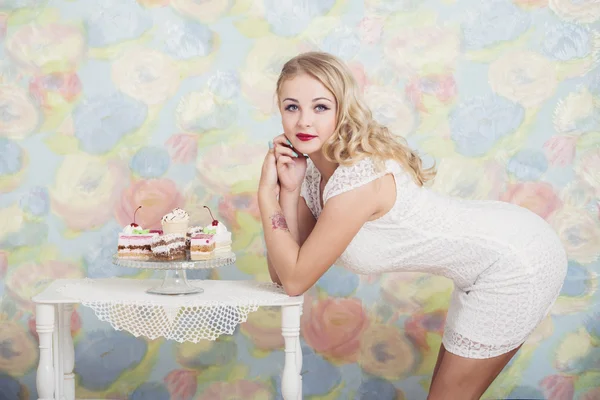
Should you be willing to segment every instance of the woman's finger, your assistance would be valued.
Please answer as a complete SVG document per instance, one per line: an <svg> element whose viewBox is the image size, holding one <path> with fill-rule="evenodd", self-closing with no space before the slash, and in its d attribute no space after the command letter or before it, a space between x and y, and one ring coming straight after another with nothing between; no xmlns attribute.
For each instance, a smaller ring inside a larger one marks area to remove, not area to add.
<svg viewBox="0 0 600 400"><path fill-rule="evenodd" d="M291 146L291 143L285 135L286 134L282 134L277 136L273 139L273 143L276 145L280 145Z"/></svg>
<svg viewBox="0 0 600 400"><path fill-rule="evenodd" d="M275 148L275 154L277 159L278 159L282 156L295 157L297 159L298 155L295 151L288 147L281 145L280 145Z"/></svg>
<svg viewBox="0 0 600 400"><path fill-rule="evenodd" d="M269 163L276 163L276 159L274 147L273 149L272 144L270 141L269 145L269 149L266 154L265 157L263 164L264 165L268 164Z"/></svg>
<svg viewBox="0 0 600 400"><path fill-rule="evenodd" d="M288 156L283 156L283 155L279 157L277 161L277 165L283 165L294 164L294 159Z"/></svg>

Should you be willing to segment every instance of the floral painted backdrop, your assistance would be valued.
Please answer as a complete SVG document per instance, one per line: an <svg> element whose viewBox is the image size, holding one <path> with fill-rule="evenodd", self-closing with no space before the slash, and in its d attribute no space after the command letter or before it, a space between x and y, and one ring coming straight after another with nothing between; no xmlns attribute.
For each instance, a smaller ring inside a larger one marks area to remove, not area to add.
<svg viewBox="0 0 600 400"><path fill-rule="evenodd" d="M158 228L160 217L177 205L188 210L195 224L210 220L202 206L209 205L234 233L238 264L192 277L207 279L268 279L255 191L266 142L282 130L272 97L275 79L284 61L302 51L321 48L348 61L377 119L420 150L428 164L435 160L440 171L433 189L465 198L498 199L527 207L548 220L559 234L571 260L563 292L552 311L493 386L485 398L600 399L600 307L598 285L600 266L600 2L591 0L141 0L0 0L0 387L0 399L36 399L35 376L38 354L32 298L54 278L111 277L146 278L150 272L117 268L110 263L120 228L131 221L136 206L144 205L137 221L146 228ZM358 277L334 266L307 295L302 324L304 396L314 399L424 399L435 360L452 284L443 278L410 274ZM152 341L117 332L84 307L77 307L72 315L78 397L152 399L277 399L283 358L279 310L259 309L232 336L198 344Z"/></svg>

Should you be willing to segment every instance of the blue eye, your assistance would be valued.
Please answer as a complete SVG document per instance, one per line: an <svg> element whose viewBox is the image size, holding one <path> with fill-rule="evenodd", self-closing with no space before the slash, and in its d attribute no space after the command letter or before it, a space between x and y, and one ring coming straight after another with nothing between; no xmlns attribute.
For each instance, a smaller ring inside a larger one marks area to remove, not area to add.
<svg viewBox="0 0 600 400"><path fill-rule="evenodd" d="M296 111L298 107L294 104L291 104L287 106L286 105L285 110L290 111Z"/></svg>
<svg viewBox="0 0 600 400"><path fill-rule="evenodd" d="M322 104L320 104L315 107L315 108L318 112L322 112L330 109L326 106Z"/></svg>

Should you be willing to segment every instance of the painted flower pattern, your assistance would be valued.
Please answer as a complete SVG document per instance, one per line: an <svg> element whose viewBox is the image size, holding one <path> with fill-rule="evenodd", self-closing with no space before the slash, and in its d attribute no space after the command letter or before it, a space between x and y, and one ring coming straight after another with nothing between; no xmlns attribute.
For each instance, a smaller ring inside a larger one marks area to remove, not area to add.
<svg viewBox="0 0 600 400"><path fill-rule="evenodd" d="M524 149L513 156L507 163L507 170L519 180L532 181L540 179L547 170L548 168L548 160L543 152L530 149Z"/></svg>
<svg viewBox="0 0 600 400"><path fill-rule="evenodd" d="M100 0L89 4L90 8L86 14L84 20L88 37L89 45L93 47L103 47L108 46L125 41L139 38L145 32L152 27L152 19L150 14L146 12L135 2L122 2L118 0Z"/></svg>
<svg viewBox="0 0 600 400"><path fill-rule="evenodd" d="M30 369L34 367L37 360L36 344L34 342L32 337L26 332L21 324L11 321L2 321L0 325L0 370L5 371L9 371L14 376L24 376Z"/></svg>
<svg viewBox="0 0 600 400"><path fill-rule="evenodd" d="M554 115L554 126L557 132L562 134L579 135L600 130L600 100L596 99L587 89L582 91L570 93L567 97L561 100L556 107Z"/></svg>
<svg viewBox="0 0 600 400"><path fill-rule="evenodd" d="M0 138L0 153L2 156L0 166L0 176L11 175L15 174L21 170L23 164L23 160L24 156L22 148L15 142L11 140L4 138Z"/></svg>
<svg viewBox="0 0 600 400"><path fill-rule="evenodd" d="M558 83L554 65L549 59L530 51L515 51L503 55L491 64L489 68L489 79L492 90L496 93L522 105L526 108L538 106L554 94Z"/></svg>
<svg viewBox="0 0 600 400"><path fill-rule="evenodd" d="M20 304L26 310L31 311L35 308L31 298L46 288L54 279L73 279L83 277L83 272L79 266L72 262L66 262L49 260L41 263L26 262L12 268L5 281L6 288L11 294L12 298Z"/></svg>
<svg viewBox="0 0 600 400"><path fill-rule="evenodd" d="M363 332L368 326L368 318L360 302L353 299L326 299L318 302L304 312L302 327L303 336L309 345L318 353L332 360L343 362L356 362L360 345L360 339Z"/></svg>
<svg viewBox="0 0 600 400"><path fill-rule="evenodd" d="M285 0L281 1L275 0L265 0L263 12L265 18L274 34L281 36L291 36L299 34L310 24L312 20L327 13L336 2L333 0L318 1L316 0L302 0L298 1L290 0Z"/></svg>
<svg viewBox="0 0 600 400"><path fill-rule="evenodd" d="M77 67L84 56L86 45L84 35L80 27L68 24L49 23L40 25L34 24L23 26L7 39L6 48L8 53L13 60L24 68L33 71L43 70L49 72L70 71Z"/></svg>
<svg viewBox="0 0 600 400"><path fill-rule="evenodd" d="M560 236L567 252L569 258L583 264L587 264L597 261L600 256L600 246L598 246L598 239L600 236L600 227L597 220L594 215L586 211L572 207L563 207L550 221Z"/></svg>
<svg viewBox="0 0 600 400"><path fill-rule="evenodd" d="M112 263L120 231L135 218L144 228L161 229L160 217L179 206L190 214L190 226L210 224L205 204L232 233L236 263L222 268L188 271L188 280L269 280L256 186L269 140L283 132L274 88L285 61L302 52L320 50L337 55L346 63L373 118L407 141L429 167L434 162L438 172L429 189L461 199L503 201L525 207L547 221L557 234L569 258L568 271L558 300L499 378L510 385L495 385L489 397L597 400L599 351L600 237L600 4L597 0L497 0L475 1L437 0L91 0L52 2L45 0L0 0L0 394L0 398L24 400L36 395L35 379L38 351L33 297L58 278L156 278L149 270L121 267ZM305 293L300 332L303 397L317 399L394 400L425 397L454 284L447 278L413 272L359 276L335 264ZM281 373L284 355L280 308L260 307L229 335L198 343L170 343L137 338L97 320L88 306L78 305L72 316L77 397L145 400L281 399Z"/></svg>
<svg viewBox="0 0 600 400"><path fill-rule="evenodd" d="M75 73L57 73L59 72L45 75L40 75L34 76L29 85L30 92L43 108L47 111L57 109L66 108L78 98L82 90L80 78Z"/></svg>
<svg viewBox="0 0 600 400"><path fill-rule="evenodd" d="M75 346L75 373L80 377L82 386L90 390L100 390L108 388L122 373L138 365L146 354L147 345L144 341L124 332L110 330L106 331L97 330L89 333L83 341L79 341Z"/></svg>
<svg viewBox="0 0 600 400"><path fill-rule="evenodd" d="M502 192L506 184L507 178L506 168L498 162L492 161L481 162L479 160L467 159L457 157L444 159L439 165L438 170L437 177L432 186L434 190L453 196L464 198L477 199L483 200L488 199L497 199ZM481 179L482 174L486 179Z"/></svg>
<svg viewBox="0 0 600 400"><path fill-rule="evenodd" d="M209 55L213 49L213 44L214 34L208 27L200 23L187 21L180 19L175 19L167 18L161 22L160 27L165 38L163 47L165 53L176 59L182 60L186 60ZM173 5L176 9L179 4L184 3L183 1L174 1Z"/></svg>
<svg viewBox="0 0 600 400"><path fill-rule="evenodd" d="M214 129L225 129L233 123L237 110L234 103L219 98L213 93L207 90L199 92L194 92L190 93L181 99L176 111L178 123L178 127L182 130L188 132L199 132L208 131Z"/></svg>
<svg viewBox="0 0 600 400"><path fill-rule="evenodd" d="M39 110L33 99L22 89L16 86L8 85L0 85L0 136L20 139L33 133L38 126L40 119Z"/></svg>
<svg viewBox="0 0 600 400"><path fill-rule="evenodd" d="M55 182L50 189L50 193L53 212L60 216L69 229L78 230L97 228L107 222L112 216L112 208L117 202L120 191L124 184L122 178L124 171L123 165L116 161L104 161L97 157L81 154L66 156L56 172Z"/></svg>
<svg viewBox="0 0 600 400"><path fill-rule="evenodd" d="M600 178L597 173L600 166L600 148L597 147L596 149L586 152L578 161L574 169L576 173L582 180L588 184L595 190L597 197L600 197Z"/></svg>
<svg viewBox="0 0 600 400"><path fill-rule="evenodd" d="M382 325L381 326L373 325L364 333L361 343L361 350L359 362L360 366L367 372L372 375L391 380L399 379L409 373L413 367L415 362L410 343L404 334L398 329L392 326Z"/></svg>
<svg viewBox="0 0 600 400"><path fill-rule="evenodd" d="M85 151L92 154L100 154L110 151L124 135L131 133L142 125L147 116L147 106L130 97L117 93L104 96L104 95L85 100L77 105L73 113L73 122L76 138L79 139L81 148Z"/></svg>
<svg viewBox="0 0 600 400"><path fill-rule="evenodd" d="M243 397L244 399L253 400L267 400L271 399L270 391L266 385L248 380L238 380L240 381L228 382L218 382L211 385L201 394L195 399L200 400L210 400L214 399L235 400Z"/></svg>
<svg viewBox="0 0 600 400"><path fill-rule="evenodd" d="M243 145L233 146L215 145L199 156L196 165L197 171L200 179L209 187L221 193L226 192L236 185L243 185L256 180L260 175L260 166L262 165L264 150L264 146L258 145ZM241 165L238 161L242 155L245 159L245 164Z"/></svg>
<svg viewBox="0 0 600 400"><path fill-rule="evenodd" d="M390 88L371 85L366 88L364 96L373 113L373 117L380 123L390 128L395 135L405 136L412 133L417 123L417 119L409 102L397 91Z"/></svg>
<svg viewBox="0 0 600 400"><path fill-rule="evenodd" d="M234 2L231 0L207 0L203 1L185 0L171 0L171 6L183 16L194 18L204 23L212 22L226 16L226 14L232 6Z"/></svg>
<svg viewBox="0 0 600 400"><path fill-rule="evenodd" d="M168 170L170 163L170 154L162 147L147 146L147 147L142 148L135 153L130 162L130 169L140 176L146 178L154 178L159 177L164 174Z"/></svg>
<svg viewBox="0 0 600 400"><path fill-rule="evenodd" d="M526 208L534 212L543 218L549 218L551 214L562 206L560 199L551 185L541 182L526 182L524 183L512 184L508 186L506 191L501 195L500 200L513 203Z"/></svg>
<svg viewBox="0 0 600 400"><path fill-rule="evenodd" d="M392 66L396 67L398 72L410 75L425 70L449 69L454 67L459 55L460 41L458 32L454 29L434 24L414 25L397 24L388 28L390 21L384 28L383 51ZM429 49L426 56L422 49Z"/></svg>
<svg viewBox="0 0 600 400"><path fill-rule="evenodd" d="M451 137L456 146L457 152L466 156L476 157L484 154L491 150L498 140L513 133L519 128L525 117L525 110L520 105L499 96L488 96L481 98L471 98L460 104L450 113L449 118Z"/></svg>
<svg viewBox="0 0 600 400"><path fill-rule="evenodd" d="M148 180L141 180L133 182L130 186L121 193L119 202L115 204L115 216L120 225L124 226L133 222L133 212L141 205L142 207L136 216L136 222L140 225L147 229L161 229L161 218L166 214L172 210L183 205L183 198L174 182L168 179L152 179Z"/></svg>
<svg viewBox="0 0 600 400"><path fill-rule="evenodd" d="M112 65L112 78L116 85L122 92L139 101L148 104L156 104L161 103L172 96L177 91L180 80L179 74L175 63L167 56L157 51L141 49L128 51L124 56L117 60Z"/></svg>
<svg viewBox="0 0 600 400"><path fill-rule="evenodd" d="M245 334L248 338L258 349L265 350L275 350L283 347L284 343L283 337L281 334L281 311L276 309L267 307L261 307L256 312L249 314L247 321L240 326L241 332Z"/></svg>
<svg viewBox="0 0 600 400"><path fill-rule="evenodd" d="M531 23L531 18L530 14L520 9L512 3L499 0L493 0L491 1L482 2L474 9L466 13L465 20L462 25L462 29L467 49L472 50L479 50L504 42L515 40L529 28Z"/></svg>
<svg viewBox="0 0 600 400"><path fill-rule="evenodd" d="M600 20L600 4L593 0L585 0L581 1L569 0L548 0L549 8L560 17L566 20L581 23L591 23Z"/></svg>

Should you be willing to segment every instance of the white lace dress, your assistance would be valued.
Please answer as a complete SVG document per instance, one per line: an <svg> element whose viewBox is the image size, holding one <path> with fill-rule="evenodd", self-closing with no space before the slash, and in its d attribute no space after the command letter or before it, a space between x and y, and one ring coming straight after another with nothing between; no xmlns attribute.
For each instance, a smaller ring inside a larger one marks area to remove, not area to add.
<svg viewBox="0 0 600 400"><path fill-rule="evenodd" d="M519 206L497 201L478 201L447 197L415 184L410 175L396 161L387 161L385 171L377 172L371 159L365 159L349 167L338 167L324 188L322 197L324 206L330 198L363 185L388 173L392 173L396 181L397 199L391 210L381 218L365 223L336 263L356 273L364 274L405 271L425 272L444 276L452 280L455 286L447 316L443 340L444 347L451 353L470 358L489 358L503 354L519 346L546 315L560 292L567 271L567 259L563 246L555 233L541 217ZM320 173L310 159L301 193L313 215L318 218L322 210L320 202Z"/></svg>

